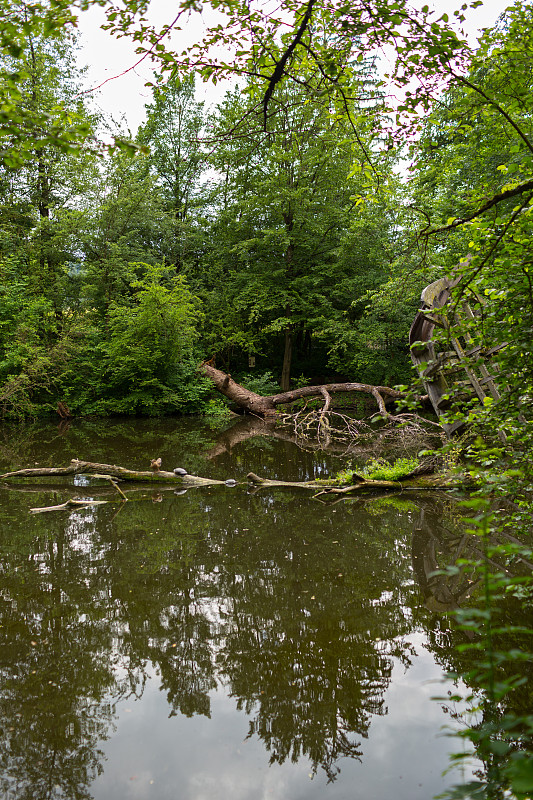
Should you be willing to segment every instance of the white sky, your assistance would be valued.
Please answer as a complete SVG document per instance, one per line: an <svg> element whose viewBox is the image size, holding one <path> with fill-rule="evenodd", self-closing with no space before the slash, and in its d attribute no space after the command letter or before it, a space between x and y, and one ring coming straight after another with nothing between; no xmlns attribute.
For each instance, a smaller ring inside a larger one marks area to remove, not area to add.
<svg viewBox="0 0 533 800"><path fill-rule="evenodd" d="M88 65L87 86L94 87L111 78L106 85L93 94L95 103L108 116L112 116L125 133L129 128L133 136L144 117L144 105L151 100L151 91L144 84L153 78L151 62L147 57L136 69L130 69L140 58L135 52L135 44L128 38L117 39L99 28L104 19L101 8L93 7L88 11L81 14L79 24L81 51L79 59L80 65ZM480 29L492 26L498 17L510 3L503 0L486 0L481 7L465 11L466 21L463 26L471 42L475 41ZM175 7L166 0L152 0L149 16L151 22L161 28L175 17ZM462 0L416 0L415 5L423 6L425 2L436 10L437 17L446 12L452 22L454 10L462 5ZM198 100L205 100L208 105L216 103L223 95L225 88L223 84L216 87L199 82L197 86ZM190 44L202 37L202 25L196 20L194 25L190 24L185 30L173 37L172 43L175 48L181 43Z"/></svg>

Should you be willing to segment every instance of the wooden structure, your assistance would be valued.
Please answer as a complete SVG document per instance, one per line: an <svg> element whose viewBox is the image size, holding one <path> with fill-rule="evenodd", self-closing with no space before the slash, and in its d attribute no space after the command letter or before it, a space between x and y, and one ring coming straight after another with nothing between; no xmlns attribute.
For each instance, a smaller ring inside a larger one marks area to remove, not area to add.
<svg viewBox="0 0 533 800"><path fill-rule="evenodd" d="M416 316L410 330L409 338L411 357L423 381L430 400L438 417L449 411L454 401L471 399L475 396L482 404L487 396L498 402L500 398L495 365L490 365L490 357L504 347L505 343L489 349L484 348L480 345L475 346L468 329L468 324L477 314L466 301L462 300L451 311L445 308L450 298L452 289L458 284L459 280L444 277L427 286L421 294L422 307ZM442 421L442 426L449 435L461 431L466 423L461 419L456 421ZM440 349L432 337L436 327L447 332L444 342L447 349ZM482 303L477 297L475 302ZM457 333L458 326L461 332Z"/></svg>

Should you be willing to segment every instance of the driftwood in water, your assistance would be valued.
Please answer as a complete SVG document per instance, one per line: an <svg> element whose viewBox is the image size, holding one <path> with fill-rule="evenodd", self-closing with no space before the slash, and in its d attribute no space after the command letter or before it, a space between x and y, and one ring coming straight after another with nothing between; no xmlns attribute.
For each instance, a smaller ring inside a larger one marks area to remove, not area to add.
<svg viewBox="0 0 533 800"><path fill-rule="evenodd" d="M31 508L29 513L41 513L53 511L77 508L107 504L110 501L106 500L82 499L72 498L63 503L52 506Z"/></svg>
<svg viewBox="0 0 533 800"><path fill-rule="evenodd" d="M30 509L30 513L38 513L82 507L89 505L100 505L108 503L108 500L96 500L93 498L72 498L61 504L52 506L35 508ZM93 473L93 477L96 478L107 480L112 487L118 492L124 502L129 500L117 484L115 479L110 475L106 475Z"/></svg>
<svg viewBox="0 0 533 800"><path fill-rule="evenodd" d="M179 476L171 472L161 470L157 471L137 471L114 465L95 463L73 459L68 467L35 468L23 469L0 475L0 479L65 476L85 474L107 479L111 477L119 480L158 483L172 483L180 486L187 487L224 484L224 481L189 475Z"/></svg>
<svg viewBox="0 0 533 800"><path fill-rule="evenodd" d="M267 417L275 415L277 406L293 403L298 400L313 397L322 397L324 401L323 414L328 411L331 399L330 395L334 393L351 393L356 392L369 394L373 396L383 417L387 418L386 403L402 398L405 395L401 392L386 386L377 386L360 383L337 383L303 387L290 391L268 396L262 396L247 389L233 380L230 375L219 370L208 363L203 363L199 368L200 372L212 380L216 389L232 402L244 410L261 417Z"/></svg>
<svg viewBox="0 0 533 800"><path fill-rule="evenodd" d="M400 480L390 481L365 479L361 476L355 476L356 482L349 485L342 485L336 480L317 480L296 482L265 479L260 477L251 472L247 476L249 483L258 488L270 488L283 487L311 489L320 494L325 493L338 494L359 493L369 491L387 491L409 490L413 491L443 489L447 490L467 486L466 479L452 479L448 476L443 474L426 474L410 475Z"/></svg>
<svg viewBox="0 0 533 800"><path fill-rule="evenodd" d="M140 482L173 484L184 488L217 485L226 485L225 481L189 475L176 475L172 472L158 471L137 471L114 465L102 464L73 459L68 467L36 468L23 469L3 474L0 479L21 478L32 478L86 474L94 477L108 480L119 493L123 500L127 500L124 494L114 481L123 480ZM337 479L304 481L300 482L271 480L262 478L250 472L247 476L248 482L256 488L271 488L284 487L310 489L318 493L343 494L372 491L396 491L400 488L415 490L440 488L447 489L465 485L464 481L451 480L448 476L443 475L411 474L400 480L394 481L370 480L358 475L354 475L355 482L349 485L341 485ZM32 509L34 513L102 503L108 501L94 501L75 498L57 506Z"/></svg>

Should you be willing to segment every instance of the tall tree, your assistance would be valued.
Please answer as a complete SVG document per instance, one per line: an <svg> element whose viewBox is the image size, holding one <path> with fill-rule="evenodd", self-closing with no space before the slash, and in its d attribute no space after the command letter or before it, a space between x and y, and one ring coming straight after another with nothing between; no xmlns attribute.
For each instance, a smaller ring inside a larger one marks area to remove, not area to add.
<svg viewBox="0 0 533 800"><path fill-rule="evenodd" d="M9 210L15 206L26 211L26 217L22 222L26 232L23 238L31 245L32 258L31 279L36 292L52 299L59 314L63 266L69 255L61 252L60 211L73 205L83 186L93 158L90 147L82 151L75 141L70 147L65 143L60 147L47 135L60 124L59 120L66 116L71 120L73 129L78 133L83 129L85 137L94 134L96 119L89 114L80 95L81 85L81 74L75 63L75 39L69 34L52 38L37 36L29 29L24 38L24 46L18 58L8 57L0 65L4 74L18 74L18 106L22 115L30 115L34 112L47 115L47 125L43 129L41 138L29 138L25 145L23 158L18 166L4 164L0 166L0 190L5 211L4 218L10 231L14 230L13 220ZM31 232L28 237L28 221Z"/></svg>
<svg viewBox="0 0 533 800"><path fill-rule="evenodd" d="M243 117L246 106L239 89L221 105L214 129L221 138L212 160L220 175L216 237L219 243L217 263L222 266L226 294L222 311L232 305L234 332L241 331L238 343L253 352L268 348L276 361L281 362L281 390L289 389L293 356L297 347L300 355L318 341L327 320L346 311L353 299L354 279L353 264L338 257L338 250L365 189L365 182L372 180L369 171L356 173L352 165L361 158L360 146L371 148L372 133L364 119L355 134L341 114L318 99L310 101L302 91L285 86L271 102L268 134L263 131L261 110ZM358 264L359 276L372 262L371 256L364 265ZM271 352L281 344L282 359ZM318 95L323 82L315 80L315 90Z"/></svg>
<svg viewBox="0 0 533 800"><path fill-rule="evenodd" d="M159 75L154 91L153 102L147 105L147 122L140 127L137 138L139 143L148 147L150 151L146 163L161 193L165 210L173 221L173 244L171 248L171 258L177 269L181 270L195 244L193 215L201 197L200 177L205 163L205 156L200 142L203 125L203 105L194 100L194 76L190 75L182 79L176 76L171 78L166 84Z"/></svg>
<svg viewBox="0 0 533 800"><path fill-rule="evenodd" d="M74 141L70 150L65 139L59 147L53 137L68 115L77 131L94 132L94 120L79 97L80 73L74 62L75 40L67 33L48 38L43 34L37 37L31 26L23 27L18 37L24 45L17 55L4 56L0 66L4 76L16 73L19 77L17 86L18 108L22 119L30 118L34 113L44 118L39 136L28 134L19 160L4 159L0 166L0 269L2 277L2 323L0 331L0 374L6 385L2 393L2 405L6 399L9 407L27 407L28 390L49 387L63 367L65 357L64 336L73 318L64 312L72 296L73 284L72 266L78 244L69 238L64 221L84 190L87 177L94 168L92 148L81 149L78 141ZM8 149L16 142L3 140Z"/></svg>

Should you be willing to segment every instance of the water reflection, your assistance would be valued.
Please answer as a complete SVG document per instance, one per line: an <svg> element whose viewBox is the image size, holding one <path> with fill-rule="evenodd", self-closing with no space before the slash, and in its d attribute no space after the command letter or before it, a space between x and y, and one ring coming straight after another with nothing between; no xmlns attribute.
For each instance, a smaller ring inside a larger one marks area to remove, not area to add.
<svg viewBox="0 0 533 800"><path fill-rule="evenodd" d="M166 699L167 715L210 718L215 688L224 692L248 718L248 736L261 741L272 763L297 762L303 756L330 781L336 779L341 759L363 759L372 722L387 714L386 698L394 662L408 669L413 661L413 635L421 629L432 630L435 621L421 602L412 574L418 577L425 600L436 591L427 578L437 551L426 535L446 529L441 520L451 510L428 501L385 498L323 506L298 493L248 494L245 487L201 489L184 494L143 492L126 504L61 513L28 517L29 505L51 505L52 490L35 493L2 489L2 591L0 601L0 648L1 786L6 799L66 798L80 800L91 797L91 784L102 769L102 743L113 734L119 700L140 698L155 675ZM287 478L337 467L327 457L300 456L289 442L249 440L231 452L221 450L210 473L200 451L213 455L213 435L200 425L177 432L167 420L164 441L141 426L133 430L122 423L115 432L91 442L90 458L133 465L156 450L202 474L245 472L260 464L268 474ZM67 432L27 445L27 462L63 463L88 453L75 448L89 434L72 426Z"/></svg>

